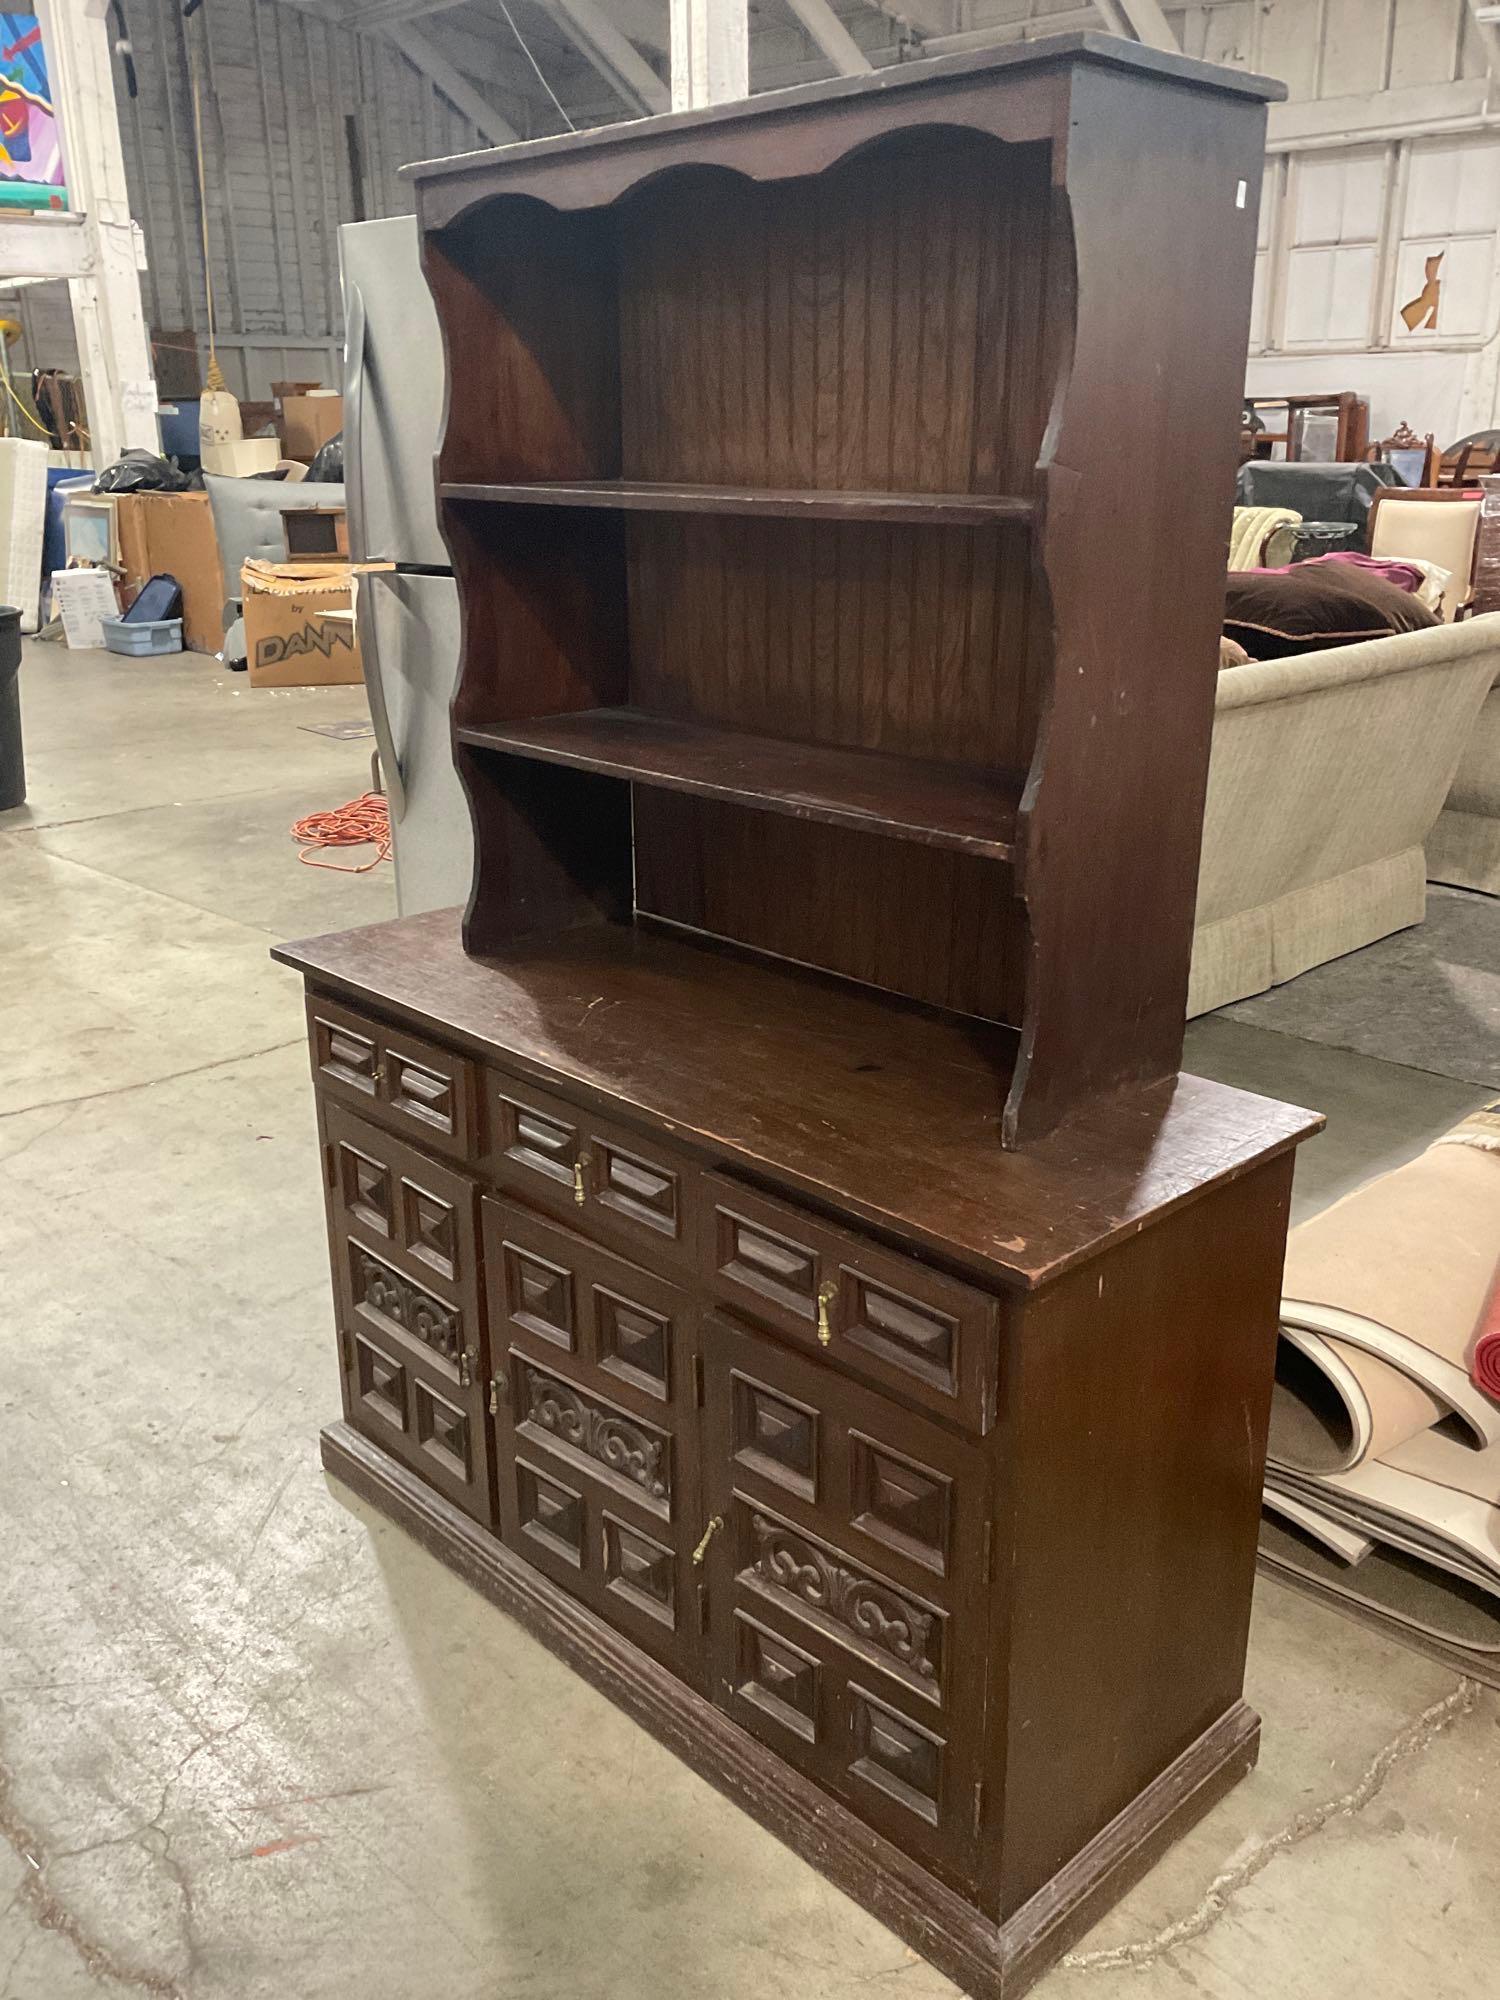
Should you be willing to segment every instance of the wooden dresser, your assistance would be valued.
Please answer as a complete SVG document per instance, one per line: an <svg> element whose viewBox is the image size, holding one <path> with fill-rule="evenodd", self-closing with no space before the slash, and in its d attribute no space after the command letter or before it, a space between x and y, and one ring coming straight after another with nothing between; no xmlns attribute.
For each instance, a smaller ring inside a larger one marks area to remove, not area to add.
<svg viewBox="0 0 1500 2000"><path fill-rule="evenodd" d="M425 260L447 340L451 404L437 477L466 613L454 750L473 811L478 865L470 905L280 949L306 977L345 1416L324 1434L324 1461L976 1995L1014 1995L1255 1758L1258 1726L1241 1693L1293 1148L1317 1119L1177 1072L1266 99L1273 87L1132 47L1076 37L418 168Z"/></svg>

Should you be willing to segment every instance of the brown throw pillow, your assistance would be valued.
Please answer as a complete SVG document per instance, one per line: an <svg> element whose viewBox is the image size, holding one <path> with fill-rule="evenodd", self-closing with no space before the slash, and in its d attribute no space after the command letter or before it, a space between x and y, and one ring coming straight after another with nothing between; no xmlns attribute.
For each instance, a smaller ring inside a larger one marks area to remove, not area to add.
<svg viewBox="0 0 1500 2000"><path fill-rule="evenodd" d="M1429 627L1440 620L1414 596L1356 565L1295 565L1284 571L1229 572L1224 631L1256 659L1272 659Z"/></svg>

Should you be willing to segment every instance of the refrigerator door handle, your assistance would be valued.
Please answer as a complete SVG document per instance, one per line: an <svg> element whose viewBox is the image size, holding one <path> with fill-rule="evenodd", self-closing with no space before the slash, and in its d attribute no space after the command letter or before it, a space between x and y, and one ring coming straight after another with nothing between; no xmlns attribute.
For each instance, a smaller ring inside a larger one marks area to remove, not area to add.
<svg viewBox="0 0 1500 2000"><path fill-rule="evenodd" d="M357 629L361 651L362 668L390 818L393 824L400 822L406 811L405 785L391 725L380 663L377 634L378 618L373 592L382 579L379 573L356 574Z"/></svg>
<svg viewBox="0 0 1500 2000"><path fill-rule="evenodd" d="M349 542L352 559L366 560L362 452L366 366L366 311L361 288L351 284L346 303L346 336L344 380L346 505L349 517ZM356 574L357 625L365 683L390 818L394 824L404 817L406 806L404 781L392 731L380 663L375 600L371 594L374 577Z"/></svg>
<svg viewBox="0 0 1500 2000"><path fill-rule="evenodd" d="M345 425L344 430L345 473L350 555L356 561L368 560L371 553L365 543L366 514L363 484L363 459L362 444L366 375L366 310L363 295L358 285L349 285L346 303L346 332L344 382Z"/></svg>

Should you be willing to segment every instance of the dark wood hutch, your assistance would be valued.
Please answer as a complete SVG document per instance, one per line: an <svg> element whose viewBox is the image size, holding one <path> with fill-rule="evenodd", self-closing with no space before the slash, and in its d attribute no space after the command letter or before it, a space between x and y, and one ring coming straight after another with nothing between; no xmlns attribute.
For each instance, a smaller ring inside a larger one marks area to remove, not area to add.
<svg viewBox="0 0 1500 2000"><path fill-rule="evenodd" d="M305 976L329 1213L345 1420L324 1433L324 1460L974 1993L1013 1995L1254 1760L1258 1726L1241 1693L1292 1152L1312 1117L1178 1072L1267 98L1277 87L1134 46L1078 35L415 168L426 268L444 329L451 391L437 478L466 621L453 741L477 836L470 906L281 949Z"/></svg>

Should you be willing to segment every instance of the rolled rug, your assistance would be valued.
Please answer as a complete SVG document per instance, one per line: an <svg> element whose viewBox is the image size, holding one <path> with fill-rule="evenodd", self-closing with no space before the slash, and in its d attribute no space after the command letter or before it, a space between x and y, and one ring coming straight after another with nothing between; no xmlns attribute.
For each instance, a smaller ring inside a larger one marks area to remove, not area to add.
<svg viewBox="0 0 1500 2000"><path fill-rule="evenodd" d="M1488 1109L1465 1121L1412 1162L1360 1189L1293 1232L1288 1248L1269 1453L1274 1462L1308 1475L1340 1474L1387 1453L1452 1417L1475 1450L1500 1443L1500 1405L1476 1387L1470 1372L1475 1327L1500 1255L1500 1116Z"/></svg>
<svg viewBox="0 0 1500 2000"><path fill-rule="evenodd" d="M1268 1469L1261 1537L1261 1560L1280 1574L1408 1641L1451 1659L1493 1685L1500 1684L1500 1510L1441 1482L1454 1477L1488 1493L1500 1491L1500 1450L1474 1453L1436 1431L1400 1448L1402 1458L1435 1478L1403 1473L1374 1462L1334 1479L1309 1479Z"/></svg>
<svg viewBox="0 0 1500 2000"><path fill-rule="evenodd" d="M1373 1538L1295 1492L1278 1487L1268 1476L1263 1493L1264 1509L1295 1525L1345 1564L1355 1565L1371 1554L1375 1546Z"/></svg>
<svg viewBox="0 0 1500 2000"><path fill-rule="evenodd" d="M1261 1557L1268 1569L1405 1641L1432 1652L1494 1686L1500 1685L1500 1597L1390 1544L1376 1541L1367 1557L1351 1565L1332 1551L1324 1537L1310 1533L1290 1517L1270 1512L1262 1519Z"/></svg>
<svg viewBox="0 0 1500 2000"><path fill-rule="evenodd" d="M1500 1510L1484 1499L1403 1471L1379 1461L1370 1460L1349 1472L1314 1481L1268 1472L1267 1485L1315 1509L1344 1528L1403 1550L1488 1591L1500 1601Z"/></svg>
<svg viewBox="0 0 1500 2000"><path fill-rule="evenodd" d="M1489 1397L1500 1403L1500 1264L1497 1265L1492 1284L1482 1311L1471 1358L1471 1378L1476 1386Z"/></svg>

